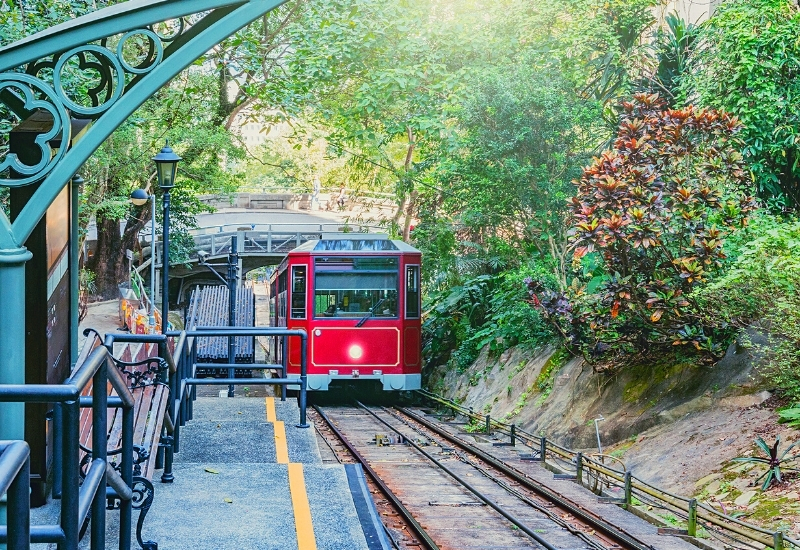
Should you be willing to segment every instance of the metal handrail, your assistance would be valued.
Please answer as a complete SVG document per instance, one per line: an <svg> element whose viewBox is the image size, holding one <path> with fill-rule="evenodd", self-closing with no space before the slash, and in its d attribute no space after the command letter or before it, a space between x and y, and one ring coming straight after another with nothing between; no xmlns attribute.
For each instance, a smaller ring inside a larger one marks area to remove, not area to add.
<svg viewBox="0 0 800 550"><path fill-rule="evenodd" d="M150 343L158 345L159 355L169 366L169 384L171 399L167 409L169 413L164 426L171 439L166 439L163 468L162 482L171 482L175 479L172 471L174 458L174 454L180 450L181 427L193 417L193 402L196 397L196 385L228 385L241 383L240 379L201 379L194 376L197 365L197 339L208 337L268 336L277 337L299 337L301 341L301 365L299 378L290 378L286 376L285 365L281 365L283 377L266 379L262 382L248 381L247 384L280 385L284 388L284 399L286 386L299 386L298 401L300 412L300 422L297 427L305 428L309 427L307 420L307 334L305 330L270 327L207 327L201 326L182 331L170 331L165 334L145 334L107 333L105 339L105 346L112 350L115 343ZM175 344L171 351L168 344L170 338Z"/></svg>
<svg viewBox="0 0 800 550"><path fill-rule="evenodd" d="M608 467L580 453L557 444L545 437L538 437L518 428L513 424L508 424L477 413L454 402L425 390L416 391L429 399L442 404L454 411L473 420L486 420L487 424L513 434L522 441L528 440L527 446L534 448L531 442L539 440L546 451L568 461L576 463L577 469L588 469L594 471L596 475L604 475L620 483L625 489L625 506L631 505L631 499L635 491L653 498L662 504L687 514L687 531L690 536L696 536L696 523L703 521L774 550L786 550L789 544L800 549L800 541L787 536L782 531L771 531L724 514L711 507L690 498L668 492L634 476L629 472L622 472Z"/></svg>
<svg viewBox="0 0 800 550"><path fill-rule="evenodd" d="M60 525L51 525L30 527L28 542L58 543L66 550L77 550L80 528L91 507L91 533L93 544L101 548L105 546L105 509L107 477L107 430L108 386L109 382L118 395L113 405L123 408L122 480L128 488L132 488L133 456L133 414L134 398L116 367L110 351L102 346L93 350L64 383L56 385L38 384L16 385L0 385L0 402L55 403L61 417L61 512ZM81 485L79 473L80 404L82 391L92 383L92 446L94 458L88 476ZM131 491L117 491L122 503L120 507L120 549L130 550L131 526ZM0 530L0 543L11 543L12 529ZM6 476L6 466L0 462L0 476Z"/></svg>
<svg viewBox="0 0 800 550"><path fill-rule="evenodd" d="M29 488L30 466L30 449L26 441L0 441L0 495L7 493L7 506L8 524L5 528L5 538L8 550L20 550L30 548L30 511Z"/></svg>

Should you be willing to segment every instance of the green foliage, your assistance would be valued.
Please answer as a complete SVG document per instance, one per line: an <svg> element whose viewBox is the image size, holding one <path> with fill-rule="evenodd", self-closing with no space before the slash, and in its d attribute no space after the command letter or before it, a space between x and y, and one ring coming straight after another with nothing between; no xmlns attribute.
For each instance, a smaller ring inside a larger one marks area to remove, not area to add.
<svg viewBox="0 0 800 550"><path fill-rule="evenodd" d="M48 28L110 5L119 3L124 0L67 1L63 0L38 0L34 2L28 1L6 1L0 2L0 27L3 31L0 35L0 45L5 45Z"/></svg>
<svg viewBox="0 0 800 550"><path fill-rule="evenodd" d="M130 191L141 187L156 194L158 204L162 195L155 180L155 171L151 158L163 146L166 138L183 159L178 167L177 186L171 191L170 258L173 263L184 263L195 246L187 231L195 227L195 214L210 209L199 201L198 195L210 191L232 191L240 183L241 177L234 163L242 157L241 150L234 146L230 134L223 128L211 124L209 114L214 111L213 80L207 75L188 73L174 80L139 108L130 119L116 130L89 159L80 172L86 182L80 210L81 223L85 226L93 216L99 227L105 227L112 222L127 221L122 239L128 239L125 245L117 244L112 236L98 242L107 243L107 247L98 251L88 266L97 273L97 292L104 296L116 296L118 283L124 273L124 259L117 251L135 247L136 234L150 219L150 206L134 207L129 202ZM157 208L157 216L160 224L161 208Z"/></svg>
<svg viewBox="0 0 800 550"><path fill-rule="evenodd" d="M555 375L566 363L570 356L569 351L564 348L560 348L550 357L543 367L535 383L535 387L541 394L537 402L544 402L550 394L553 388Z"/></svg>
<svg viewBox="0 0 800 550"><path fill-rule="evenodd" d="M643 83L645 88L660 94L671 108L678 106L681 90L681 85L689 70L688 66L690 57L695 48L699 32L699 27L685 21L673 12L665 18L666 26L658 29L652 47L656 65L655 73Z"/></svg>
<svg viewBox="0 0 800 550"><path fill-rule="evenodd" d="M706 288L696 289L691 298L697 305L704 322L726 323L733 327L744 329L753 325L760 326L768 335L768 344L758 349L764 354L760 369L776 387L781 389L792 399L800 399L800 358L796 352L800 347L800 299L797 294L800 287L800 221L794 218L784 219L764 213L753 217L747 229L738 233L731 239L730 266L726 272L713 279Z"/></svg>
<svg viewBox="0 0 800 550"><path fill-rule="evenodd" d="M686 94L703 105L726 110L739 118L744 126L742 137L746 145L744 152L762 196L784 194L796 206L800 201L798 178L800 174L800 135L797 114L800 110L800 54L800 16L795 3L787 0L734 0L720 4L712 18L702 25L698 48L692 63L692 76L686 83Z"/></svg>
<svg viewBox="0 0 800 550"><path fill-rule="evenodd" d="M781 452L779 449L780 441L780 436L777 436L776 441L771 447L759 436L755 441L757 448L764 456L750 457L739 457L732 459L735 462L752 463L763 464L767 465L767 470L754 482L757 483L763 478L765 480L760 490L765 491L774 481L778 483L782 483L782 470L798 471L798 469L785 466L784 464L800 457L800 454L787 456L789 452L800 442L796 442L785 449Z"/></svg>
<svg viewBox="0 0 800 550"><path fill-rule="evenodd" d="M495 277L482 275L466 278L462 284L431 293L425 305L426 314L423 326L424 337L423 350L427 364L438 365L449 361L462 372L473 362L484 347L488 346L491 353L498 354L513 345L535 345L543 343L552 337L550 330L540 317L538 313L525 305L521 281L532 272L528 267L518 271L505 273Z"/></svg>
<svg viewBox="0 0 800 550"><path fill-rule="evenodd" d="M790 407L778 411L779 421L781 423L785 423L792 427L796 428L800 428L800 407Z"/></svg>
<svg viewBox="0 0 800 550"><path fill-rule="evenodd" d="M607 352L639 352L657 345L680 345L689 343L702 352L717 354L725 350L713 329L700 324L689 293L722 266L724 238L743 223L755 202L747 195L748 177L733 136L739 128L737 121L722 112L667 109L657 95L638 94L630 103L624 103L619 133L612 150L606 152L585 170L572 203L574 258L579 269L594 265L599 267L583 273L568 290L569 303L545 291L538 281L527 281L533 300L578 350L591 359Z"/></svg>
<svg viewBox="0 0 800 550"><path fill-rule="evenodd" d="M612 103L627 94L631 85L643 70L639 63L646 53L646 47L641 38L655 22L652 8L658 4L658 0L575 0L577 1L552 3L549 8L558 12L553 20L540 20L550 34L547 41L551 54L558 62L582 96L594 99L605 105ZM548 14L548 8L539 6L540 11Z"/></svg>
<svg viewBox="0 0 800 550"><path fill-rule="evenodd" d="M428 178L431 186L423 192L419 226L413 236L426 254L442 260L443 264L427 264L430 275L451 272L453 255L484 259L488 273L516 267L527 253L546 254L564 241L562 222L566 200L571 192L570 181L579 175L590 141L590 130L599 117L598 105L577 98L560 74L521 65L488 71L471 83L470 94L452 112L454 119L451 138L441 143L436 153L436 164Z"/></svg>

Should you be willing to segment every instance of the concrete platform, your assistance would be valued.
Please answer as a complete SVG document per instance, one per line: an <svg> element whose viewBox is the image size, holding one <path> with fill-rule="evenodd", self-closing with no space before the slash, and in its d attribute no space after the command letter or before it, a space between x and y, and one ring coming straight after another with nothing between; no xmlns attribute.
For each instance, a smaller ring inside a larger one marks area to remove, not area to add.
<svg viewBox="0 0 800 550"><path fill-rule="evenodd" d="M173 469L175 481L170 484L160 483L161 470L154 474L155 495L152 507L144 522L143 539L157 542L160 550L190 549L195 550L389 550L381 525L375 525L377 515L357 472L347 471L343 465L322 463L313 428L297 428L299 413L296 401L267 398L249 398L203 397L194 402L194 419L181 428L180 452L176 454ZM118 514L109 511L106 548L117 548ZM56 504L48 511L38 512L39 523L58 522ZM80 547L89 548L88 534ZM131 548L139 548L134 535ZM134 511L134 525L139 517Z"/></svg>
<svg viewBox="0 0 800 550"><path fill-rule="evenodd" d="M182 428L180 451L175 457L174 468L175 482L171 484L156 483L156 497L145 524L145 538L158 542L160 548L227 549L268 549L369 550L343 465L322 465L313 428L297 428L300 416L296 401L267 398L206 398L195 400L193 420ZM268 412L267 404L275 410L272 418ZM303 507L311 517L303 520ZM299 488L296 473L301 471Z"/></svg>

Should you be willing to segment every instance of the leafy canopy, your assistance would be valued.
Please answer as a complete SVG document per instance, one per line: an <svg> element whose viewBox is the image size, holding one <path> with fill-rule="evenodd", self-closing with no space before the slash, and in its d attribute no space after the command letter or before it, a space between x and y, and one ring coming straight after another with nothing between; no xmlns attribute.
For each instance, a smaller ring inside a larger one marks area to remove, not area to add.
<svg viewBox="0 0 800 550"><path fill-rule="evenodd" d="M800 203L800 125L797 120L800 109L800 33L800 13L795 2L784 0L731 0L720 5L712 18L702 26L698 48L693 57L690 77L684 82L686 96L702 105L725 110L737 116L743 125L741 137L745 144L743 151L761 195L782 195L793 205Z"/></svg>

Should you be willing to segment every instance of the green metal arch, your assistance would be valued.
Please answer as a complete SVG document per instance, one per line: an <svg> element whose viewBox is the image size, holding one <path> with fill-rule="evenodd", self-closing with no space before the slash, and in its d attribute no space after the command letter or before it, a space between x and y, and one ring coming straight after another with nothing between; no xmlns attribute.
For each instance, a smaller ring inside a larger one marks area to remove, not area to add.
<svg viewBox="0 0 800 550"><path fill-rule="evenodd" d="M286 0L213 1L209 0L161 0L156 2L139 0L132 0L59 25L0 49L0 72L17 72L21 66L99 40L188 15L209 11L202 19L174 40L164 51L163 60L147 73L137 75L126 88L121 97L97 117L97 121L75 145L60 158L52 169L41 179L41 184L12 224L4 214L0 211L0 249L15 249L21 247L63 187L111 133L123 123L143 103L184 69L217 44L254 20L284 3ZM19 110L20 105L14 105L15 96L5 95L0 98L13 110Z"/></svg>

